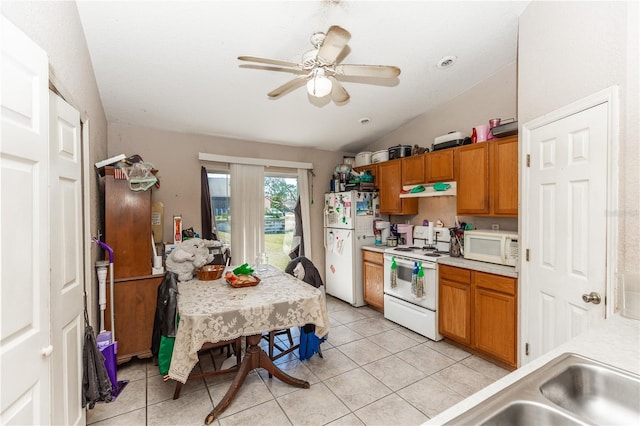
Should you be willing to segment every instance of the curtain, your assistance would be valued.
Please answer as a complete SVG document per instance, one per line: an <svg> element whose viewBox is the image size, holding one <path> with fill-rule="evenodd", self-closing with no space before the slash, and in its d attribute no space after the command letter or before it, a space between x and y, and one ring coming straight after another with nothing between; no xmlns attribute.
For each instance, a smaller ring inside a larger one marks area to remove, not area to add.
<svg viewBox="0 0 640 426"><path fill-rule="evenodd" d="M300 254L312 260L311 239L310 214L311 196L309 174L308 169L298 169L298 188L301 211L302 224L301 245Z"/></svg>
<svg viewBox="0 0 640 426"><path fill-rule="evenodd" d="M294 210L295 226L293 231L293 235L291 244L291 248L289 252L289 256L292 260L301 256L305 256L303 238L302 217L301 200L299 195Z"/></svg>
<svg viewBox="0 0 640 426"><path fill-rule="evenodd" d="M201 168L201 223L202 239L213 240L217 240L217 227L213 213L207 172L203 165Z"/></svg>
<svg viewBox="0 0 640 426"><path fill-rule="evenodd" d="M231 250L235 265L239 265L246 262L252 264L258 254L264 251L264 213L265 209L264 182L264 166L237 164L230 164L231 196Z"/></svg>

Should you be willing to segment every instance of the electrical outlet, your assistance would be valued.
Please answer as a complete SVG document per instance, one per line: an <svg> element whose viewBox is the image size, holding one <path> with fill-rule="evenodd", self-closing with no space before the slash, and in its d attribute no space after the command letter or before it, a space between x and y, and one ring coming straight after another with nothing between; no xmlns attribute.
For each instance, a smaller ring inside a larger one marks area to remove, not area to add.
<svg viewBox="0 0 640 426"><path fill-rule="evenodd" d="M499 224L492 224L491 227L491 229L495 231L499 231Z"/></svg>

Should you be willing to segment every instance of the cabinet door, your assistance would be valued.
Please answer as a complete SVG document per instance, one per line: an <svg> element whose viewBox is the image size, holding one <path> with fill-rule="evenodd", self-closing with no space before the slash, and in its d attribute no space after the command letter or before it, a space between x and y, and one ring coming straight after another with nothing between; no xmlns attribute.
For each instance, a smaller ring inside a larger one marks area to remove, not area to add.
<svg viewBox="0 0 640 426"><path fill-rule="evenodd" d="M439 333L462 344L471 345L471 292L470 285L456 282L441 278L439 281L439 302L438 307Z"/></svg>
<svg viewBox="0 0 640 426"><path fill-rule="evenodd" d="M364 301L368 303L371 307L382 312L384 309L384 267L382 263L382 253L373 253L369 256L370 251L363 251L364 259L362 266L362 278L364 290ZM379 255L380 260L378 260L376 255ZM375 258L375 261L367 260Z"/></svg>
<svg viewBox="0 0 640 426"><path fill-rule="evenodd" d="M455 179L454 174L454 149L447 149L426 154L426 181L429 183L451 181Z"/></svg>
<svg viewBox="0 0 640 426"><path fill-rule="evenodd" d="M416 185L425 183L425 155L416 155L401 159L402 171L402 179L403 185Z"/></svg>
<svg viewBox="0 0 640 426"><path fill-rule="evenodd" d="M151 190L145 191L131 191L127 180L115 180L112 169L105 177L105 241L114 251L114 279L151 275L151 266L152 251L151 242Z"/></svg>
<svg viewBox="0 0 640 426"><path fill-rule="evenodd" d="M118 343L118 352L117 357L118 363L127 362L133 357L148 358L152 356L150 349L157 298L157 290L164 276L148 276L137 279L115 281L114 286L114 296L115 300L114 309L115 337ZM110 284L107 284L107 305L105 313L105 329L113 330L110 319Z"/></svg>
<svg viewBox="0 0 640 426"><path fill-rule="evenodd" d="M476 287L474 297L475 308L474 313L474 331L475 347L480 350L515 367L517 366L516 353L516 300L514 296Z"/></svg>
<svg viewBox="0 0 640 426"><path fill-rule="evenodd" d="M394 160L381 163L378 164L378 168L380 187L380 210L382 214L395 214L401 210L401 200L399 197L402 185L401 180L401 164L400 160Z"/></svg>
<svg viewBox="0 0 640 426"><path fill-rule="evenodd" d="M457 157L456 161L458 181L457 182L457 212L459 215L466 214L488 214L490 210L489 193L489 143L483 142L462 147L457 150Z"/></svg>
<svg viewBox="0 0 640 426"><path fill-rule="evenodd" d="M492 150L491 187L493 206L493 214L498 215L516 216L518 213L518 141L517 136L508 138L495 140L491 142Z"/></svg>
<svg viewBox="0 0 640 426"><path fill-rule="evenodd" d="M417 214L418 208L417 198L400 199L400 193L402 188L401 173L401 159L384 162L378 164L378 168L380 196L380 214L387 214L403 215L410 214Z"/></svg>

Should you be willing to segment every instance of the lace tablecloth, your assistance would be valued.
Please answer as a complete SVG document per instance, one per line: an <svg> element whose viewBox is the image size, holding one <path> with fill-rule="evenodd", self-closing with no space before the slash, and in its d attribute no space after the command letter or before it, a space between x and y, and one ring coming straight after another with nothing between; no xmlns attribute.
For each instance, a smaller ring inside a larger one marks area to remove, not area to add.
<svg viewBox="0 0 640 426"><path fill-rule="evenodd" d="M256 287L234 288L223 279L212 281L202 281L194 280L178 283L178 309L180 320L175 341L169 372L169 377L185 384L191 371L198 361L197 353L204 343L233 339L237 337L254 335L273 330L284 329L311 323L316 325L315 335L322 338L329 332L329 320L323 293L318 289L282 271L270 266L267 271L255 273L262 280Z"/></svg>

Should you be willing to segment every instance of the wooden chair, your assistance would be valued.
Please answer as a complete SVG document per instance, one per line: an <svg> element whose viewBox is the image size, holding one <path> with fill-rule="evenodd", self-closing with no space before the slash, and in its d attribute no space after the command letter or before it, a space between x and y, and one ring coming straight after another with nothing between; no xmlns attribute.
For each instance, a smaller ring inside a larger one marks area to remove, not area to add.
<svg viewBox="0 0 640 426"><path fill-rule="evenodd" d="M225 370L215 369L215 359L214 362L214 371L204 371L200 373L195 373L193 372L189 375L188 380L205 378L230 373L237 372L241 362L241 354L242 352L241 347L242 337L237 338L232 340L216 342L217 343L205 343L198 352L199 355L205 352L209 352L217 348L223 351L226 347L228 358L231 354L232 348L236 356L236 365ZM179 398L183 384L177 380L173 398L175 400ZM195 370L198 365L193 368Z"/></svg>

